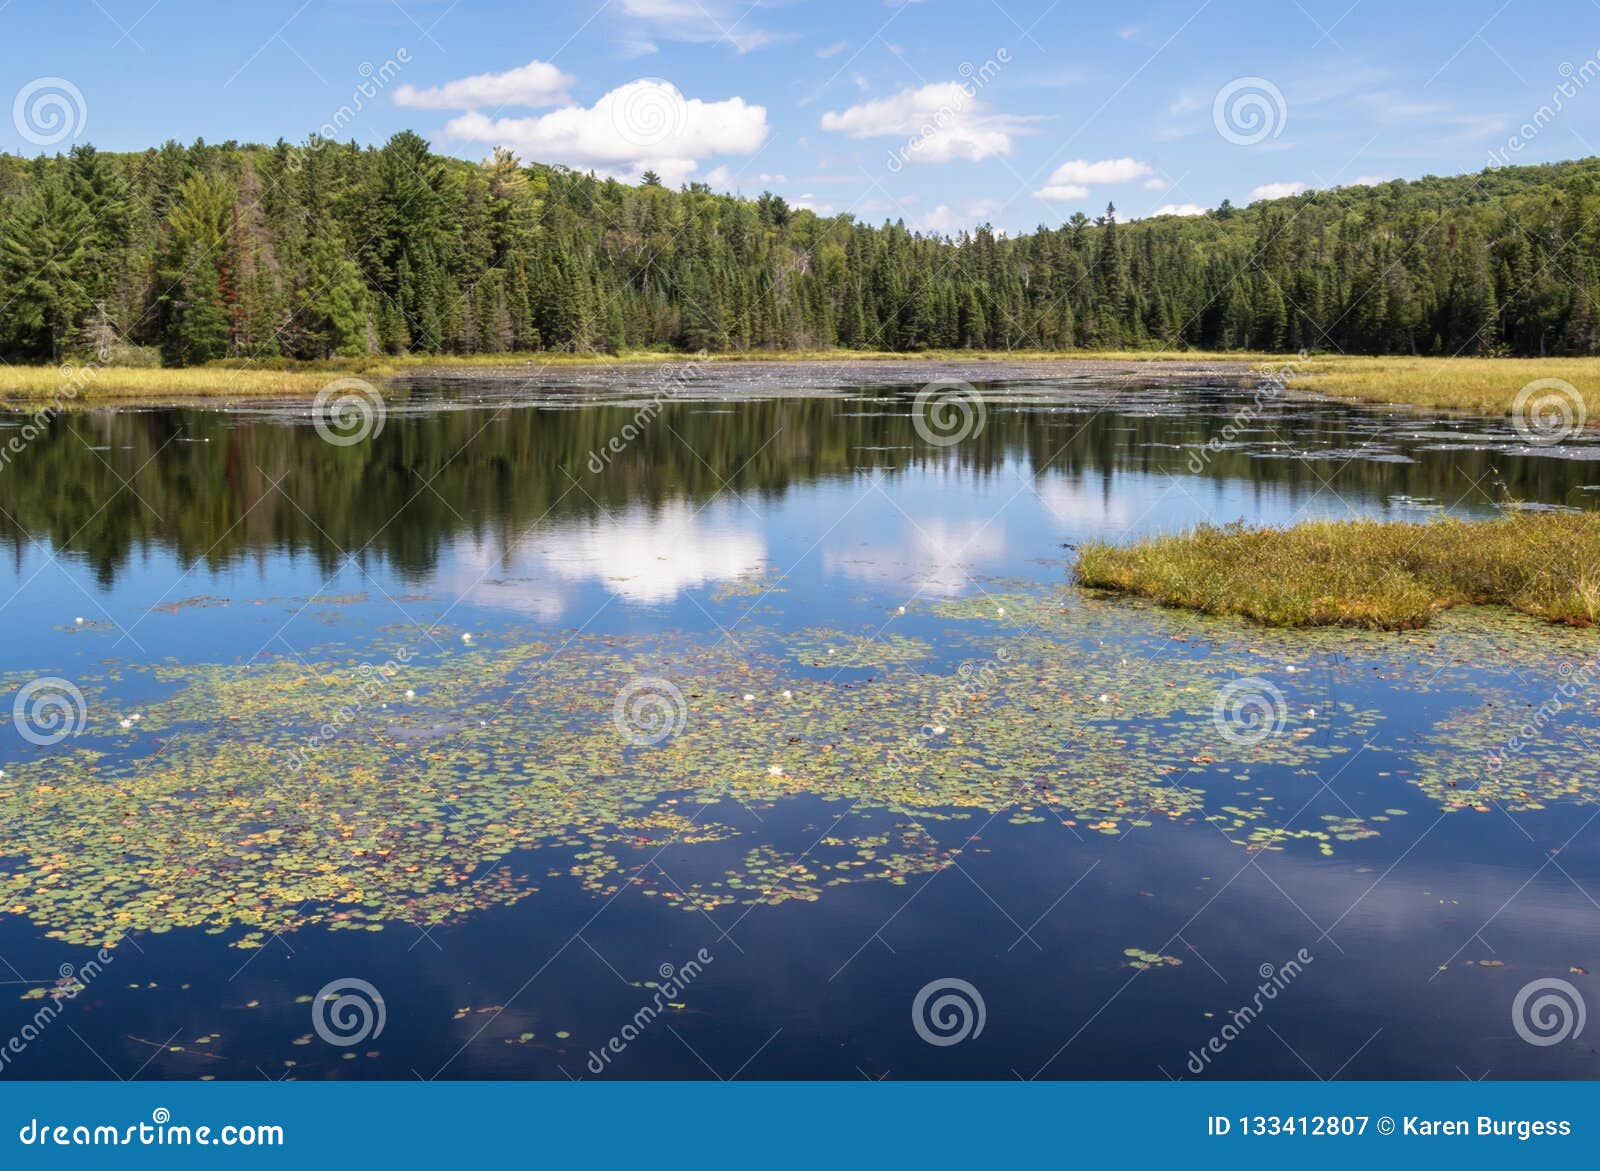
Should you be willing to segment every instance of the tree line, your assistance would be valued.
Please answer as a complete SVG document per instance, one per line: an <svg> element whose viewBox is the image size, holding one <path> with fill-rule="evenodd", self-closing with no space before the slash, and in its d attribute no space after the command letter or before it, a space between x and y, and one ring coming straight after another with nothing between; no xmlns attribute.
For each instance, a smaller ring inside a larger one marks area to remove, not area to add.
<svg viewBox="0 0 1600 1171"><path fill-rule="evenodd" d="M986 225L952 237L799 209L770 192L752 200L715 193L699 182L671 192L650 174L638 186L518 159L502 150L480 165L436 154L420 135L402 131L380 148L315 140L303 145L177 144L117 155L84 145L52 158L0 155L0 358L16 363L87 355L178 364L418 353L602 352L671 347L690 351L1167 348L1417 354L1594 354L1599 346L1600 158L1314 192L1191 216L1121 221L1114 208L1010 238Z"/></svg>

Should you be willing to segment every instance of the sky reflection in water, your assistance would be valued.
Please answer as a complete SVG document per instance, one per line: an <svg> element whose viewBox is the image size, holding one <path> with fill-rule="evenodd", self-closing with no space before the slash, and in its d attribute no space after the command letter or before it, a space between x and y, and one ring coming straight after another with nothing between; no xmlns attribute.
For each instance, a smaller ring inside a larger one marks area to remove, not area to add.
<svg viewBox="0 0 1600 1171"><path fill-rule="evenodd" d="M1189 461L1249 398L1230 388L1127 390L1079 387L1010 389L971 441L938 450L911 427L908 391L668 405L646 434L597 475L584 458L634 414L626 405L454 409L421 400L366 445L330 450L294 412L143 411L62 419L0 483L6 695L45 673L77 681L89 699L85 734L49 750L0 737L16 856L0 869L17 894L0 923L0 948L25 996L86 956L110 906L136 905L107 972L67 1006L75 1031L44 1036L14 1065L19 1076L238 1077L587 1077L588 1054L635 1016L663 965L715 956L670 1009L602 1077L1176 1077L1260 978L1305 947L1315 960L1203 1077L1586 1077L1596 1070L1587 1040L1538 1049L1513 1033L1509 1005L1527 980L1595 967L1594 700L1585 696L1485 809L1444 813L1485 757L1590 649L1588 632L1550 634L1523 620L1458 615L1422 636L1271 635L1241 626L1066 591L1072 544L1236 519L1279 524L1316 516L1490 514L1505 500L1587 508L1594 497L1590 451L1530 452L1499 426L1284 403L1196 474ZM283 755L337 708L354 670L403 649L420 702L375 692L306 772L285 780ZM389 1017L383 1036L346 1051L314 1035L307 995L351 975L381 989ZM1260 674L1285 696L1284 738L1242 750L1214 734L1211 699L1223 683ZM632 670L682 685L682 733L648 750L618 742L612 701ZM987 1005L984 1033L951 1048L924 1044L909 1016L917 989L944 976L970 981ZM184 811L206 769L230 786L239 835ZM935 719L950 724L908 769L884 770ZM376 889L330 895L312 882L321 862ZM211 909L247 875L246 908ZM20 999L0 1029L21 1027L40 1001ZM1128 952L1181 959L1139 971ZM161 875L166 850L198 863Z"/></svg>

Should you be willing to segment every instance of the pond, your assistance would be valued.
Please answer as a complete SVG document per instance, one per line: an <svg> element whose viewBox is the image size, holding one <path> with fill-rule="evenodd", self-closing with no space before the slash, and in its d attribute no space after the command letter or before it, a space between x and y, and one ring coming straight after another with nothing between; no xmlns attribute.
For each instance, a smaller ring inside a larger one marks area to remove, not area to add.
<svg viewBox="0 0 1600 1171"><path fill-rule="evenodd" d="M1499 611L1458 610L1413 633L1279 632L1074 589L1073 547L1211 522L1494 514L1513 507L1592 508L1600 494L1600 445L1528 446L1508 425L1270 396L1230 378L1004 379L931 410L922 380L818 387L804 378L712 377L689 366L662 395L646 376L426 382L403 388L349 433L316 425L306 405L128 408L56 417L0 473L0 716L0 1033L16 1037L0 1076L42 1078L1586 1078L1600 1069L1579 1014L1600 964L1600 715L1595 636ZM25 432L14 414L0 418L0 444Z"/></svg>

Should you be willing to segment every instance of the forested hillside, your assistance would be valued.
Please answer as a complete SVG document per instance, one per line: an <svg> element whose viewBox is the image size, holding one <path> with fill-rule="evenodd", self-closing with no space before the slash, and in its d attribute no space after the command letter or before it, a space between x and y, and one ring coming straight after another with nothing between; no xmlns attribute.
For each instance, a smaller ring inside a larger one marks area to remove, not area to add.
<svg viewBox="0 0 1600 1171"><path fill-rule="evenodd" d="M221 359L677 347L685 350L1178 347L1402 353L1594 354L1600 345L1596 300L1600 295L1600 159L1319 192L1191 217L1119 222L1113 213L1007 239L986 228L953 240L796 209L774 195L744 201L695 185L674 193L650 181L635 187L500 155L480 166L437 155L415 134L401 133L380 148L177 144L116 156L85 146L53 158L0 157L0 357L17 363L93 353L185 364Z"/></svg>

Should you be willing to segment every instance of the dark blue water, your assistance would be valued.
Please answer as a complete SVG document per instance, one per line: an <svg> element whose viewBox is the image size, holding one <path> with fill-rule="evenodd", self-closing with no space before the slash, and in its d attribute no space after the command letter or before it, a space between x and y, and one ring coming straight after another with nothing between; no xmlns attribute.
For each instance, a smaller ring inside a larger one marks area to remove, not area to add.
<svg viewBox="0 0 1600 1171"><path fill-rule="evenodd" d="M1592 1077L1600 1066L1587 1031L1546 1046L1520 1036L1513 1003L1530 981L1556 978L1593 1000L1600 904L1593 636L1502 614L1454 613L1426 632L1277 634L1073 590L1072 546L1216 522L1498 514L1510 506L1590 507L1600 480L1589 445L1530 448L1508 427L1285 400L1237 421L1253 399L1239 386L987 386L982 428L946 445L916 427L915 386L815 395L682 392L638 422L643 393L567 391L540 404L424 386L390 404L381 430L345 447L324 440L301 408L96 412L59 418L0 474L0 680L10 721L0 725L0 806L9 828L0 877L0 1034L20 1037L0 1076L56 1078L1166 1078ZM920 990L963 980L951 1039L913 1021ZM1218 714L1217 693L1237 681L1265 706L1266 738ZM29 703L41 678L71 685L58 742ZM1531 746L1494 765L1521 723L1577 679ZM371 1016L336 1007L322 990L354 981ZM643 678L658 708L628 715L618 697ZM1196 1057L1246 1003L1256 1008L1206 1062ZM593 455L633 421L636 435L597 467Z"/></svg>

